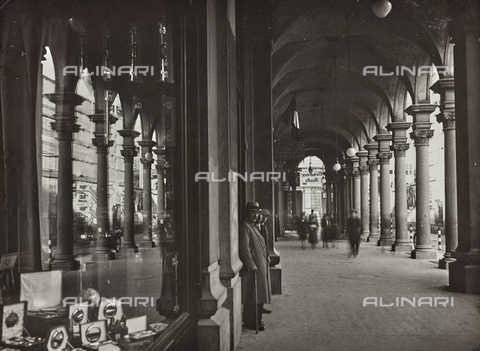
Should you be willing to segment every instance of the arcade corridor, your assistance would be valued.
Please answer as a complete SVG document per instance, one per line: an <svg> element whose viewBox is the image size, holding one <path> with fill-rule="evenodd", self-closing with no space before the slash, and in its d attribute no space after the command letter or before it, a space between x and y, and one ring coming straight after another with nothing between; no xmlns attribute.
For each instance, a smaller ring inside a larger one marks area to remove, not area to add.
<svg viewBox="0 0 480 351"><path fill-rule="evenodd" d="M255 331L244 329L237 351L291 351L295 350L332 351L362 350L373 351L403 351L407 350L430 351L471 351L480 349L480 296L460 294L447 291L448 273L438 268L435 260L410 260L406 254L392 254L370 243L363 242L360 247L360 254L355 259L347 257L347 242L341 240L340 248L326 249L321 248L302 250L296 236L289 236L291 240L277 242L277 247L282 256L284 285L283 294L275 297L268 307L273 313L264 317L267 329L256 336ZM407 303L395 307L397 297L410 299L444 297L452 300L445 306L432 307L433 303L425 300L426 304L414 307ZM363 305L363 300L367 297L382 298L382 304L387 306L393 303L394 307L380 307L380 303ZM437 251L439 259L443 252Z"/></svg>

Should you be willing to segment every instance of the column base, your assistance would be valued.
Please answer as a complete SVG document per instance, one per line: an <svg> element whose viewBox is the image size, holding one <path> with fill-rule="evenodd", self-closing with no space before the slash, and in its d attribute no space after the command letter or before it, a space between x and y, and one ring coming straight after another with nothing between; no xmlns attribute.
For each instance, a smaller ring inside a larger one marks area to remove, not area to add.
<svg viewBox="0 0 480 351"><path fill-rule="evenodd" d="M445 269L450 270L449 266L454 262L456 262L456 260L452 258L445 258L445 257L439 260L439 268L441 269Z"/></svg>
<svg viewBox="0 0 480 351"><path fill-rule="evenodd" d="M361 235L361 240L367 241L370 234L368 231L366 232L362 232Z"/></svg>
<svg viewBox="0 0 480 351"><path fill-rule="evenodd" d="M153 248L155 247L155 243L151 240L144 240L146 241L141 241L139 244L139 248Z"/></svg>
<svg viewBox="0 0 480 351"><path fill-rule="evenodd" d="M466 254L456 254L457 261L456 261L449 264L449 287L451 291L470 294L480 294L480 258L478 255Z"/></svg>
<svg viewBox="0 0 480 351"><path fill-rule="evenodd" d="M93 253L92 257L92 261L103 261L114 260L115 258L115 254L109 250L97 250Z"/></svg>
<svg viewBox="0 0 480 351"><path fill-rule="evenodd" d="M51 269L54 270L68 271L77 270L80 268L80 262L78 261L74 258L70 259L59 259L61 260L55 259L51 264Z"/></svg>
<svg viewBox="0 0 480 351"><path fill-rule="evenodd" d="M432 249L428 250L423 250L419 251L418 249L413 249L415 250L411 251L411 258L416 259L437 259L437 254Z"/></svg>
<svg viewBox="0 0 480 351"><path fill-rule="evenodd" d="M282 293L282 273L281 266L279 263L277 266L269 268L271 284L271 291L272 295L281 295Z"/></svg>
<svg viewBox="0 0 480 351"><path fill-rule="evenodd" d="M377 246L391 246L393 243L394 242L392 238L388 237L381 237L378 241Z"/></svg>
<svg viewBox="0 0 480 351"><path fill-rule="evenodd" d="M121 248L121 252L124 253L138 253L138 246L133 243L124 243Z"/></svg>
<svg viewBox="0 0 480 351"><path fill-rule="evenodd" d="M367 242L371 242L378 243L378 241L380 238L380 237L379 233L370 233L370 234L367 239Z"/></svg>
<svg viewBox="0 0 480 351"><path fill-rule="evenodd" d="M198 349L201 350L222 351L226 351L230 350L230 323L229 312L226 308L221 307L217 311L210 319L200 319L198 323Z"/></svg>
<svg viewBox="0 0 480 351"><path fill-rule="evenodd" d="M392 251L399 252L411 252L412 250L412 248L409 242L407 241L396 241L392 246Z"/></svg>

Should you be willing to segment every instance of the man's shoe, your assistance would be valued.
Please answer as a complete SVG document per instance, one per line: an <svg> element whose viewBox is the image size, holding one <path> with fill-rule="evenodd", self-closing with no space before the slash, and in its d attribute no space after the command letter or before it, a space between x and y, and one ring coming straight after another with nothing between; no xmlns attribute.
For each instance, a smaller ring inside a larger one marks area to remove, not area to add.
<svg viewBox="0 0 480 351"><path fill-rule="evenodd" d="M263 309L262 313L267 314L273 313L271 312L273 311L264 308Z"/></svg>
<svg viewBox="0 0 480 351"><path fill-rule="evenodd" d="M265 331L266 329L265 325L260 325L259 327L258 325L258 330L261 331Z"/></svg>

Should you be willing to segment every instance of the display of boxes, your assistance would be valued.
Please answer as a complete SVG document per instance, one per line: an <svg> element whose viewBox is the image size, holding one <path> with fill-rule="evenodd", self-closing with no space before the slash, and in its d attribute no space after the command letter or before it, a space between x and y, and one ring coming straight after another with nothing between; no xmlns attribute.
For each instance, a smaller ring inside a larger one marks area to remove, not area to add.
<svg viewBox="0 0 480 351"><path fill-rule="evenodd" d="M66 326L58 326L53 328L48 332L46 340L46 351L62 351L66 349L68 344L69 339L69 335L68 330Z"/></svg>
<svg viewBox="0 0 480 351"><path fill-rule="evenodd" d="M74 305L69 305L69 309L68 316L70 323L70 328L74 336L80 336L80 325L88 322L88 312L89 308L87 304L72 304Z"/></svg>
<svg viewBox="0 0 480 351"><path fill-rule="evenodd" d="M101 303L99 307L98 314L98 319L100 320L105 319L109 321L108 323L115 322L122 319L123 315L123 308L119 300L114 298L112 299L104 299Z"/></svg>
<svg viewBox="0 0 480 351"><path fill-rule="evenodd" d="M137 341L142 341L150 338L153 342L153 338L156 333L155 331L148 329L147 316L141 316L133 318L126 319L126 326L128 329L128 337L132 342Z"/></svg>
<svg viewBox="0 0 480 351"><path fill-rule="evenodd" d="M17 349L25 351L41 350L46 340L38 337L23 336L26 317L27 305L27 301L22 301L17 303L5 305L0 305L0 309L2 316L2 321L1 338L3 346Z"/></svg>
<svg viewBox="0 0 480 351"><path fill-rule="evenodd" d="M80 335L83 348L90 350L99 350L99 347L108 344L115 344L110 340L108 339L107 330L107 320L94 321L96 322L80 324Z"/></svg>

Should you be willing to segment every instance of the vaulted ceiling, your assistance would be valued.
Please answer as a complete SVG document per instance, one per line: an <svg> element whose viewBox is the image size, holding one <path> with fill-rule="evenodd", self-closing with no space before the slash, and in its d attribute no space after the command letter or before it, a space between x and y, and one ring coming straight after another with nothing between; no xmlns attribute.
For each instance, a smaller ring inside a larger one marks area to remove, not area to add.
<svg viewBox="0 0 480 351"><path fill-rule="evenodd" d="M343 153L350 143L358 150L371 141L381 128L393 121L405 119L404 111L408 93L413 103L428 102L431 76L427 74L413 75L408 72L386 76L400 67L415 71L420 66L453 66L451 48L448 38L448 7L445 0L392 0L393 9L386 18L380 19L372 11L373 0L280 0L275 4L274 11L272 64L272 92L275 138L279 139L290 134L290 122L286 112L288 106L295 98L300 124L300 138L305 143L308 154L332 153ZM374 76L375 69L385 76ZM368 72L363 72L367 66L374 66L379 68L370 67Z"/></svg>

